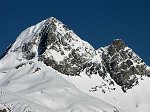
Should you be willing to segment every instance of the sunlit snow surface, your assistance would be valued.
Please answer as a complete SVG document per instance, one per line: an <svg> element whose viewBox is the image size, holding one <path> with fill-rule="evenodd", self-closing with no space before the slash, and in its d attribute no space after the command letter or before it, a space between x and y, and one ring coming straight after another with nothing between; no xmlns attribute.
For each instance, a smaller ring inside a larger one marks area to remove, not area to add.
<svg viewBox="0 0 150 112"><path fill-rule="evenodd" d="M12 110L12 112L25 112L29 110L35 112L88 112L115 112L112 110L116 110L117 109L113 106L101 100L88 95L80 90L74 85L63 78L61 75L51 68L44 65L43 63L34 61L34 63L25 61L26 65L23 66L17 69L15 67L18 63L14 61L12 65L3 64L7 61L2 60L1 62L1 66L0 71L1 71L0 86L0 103L4 104L6 106L3 108L8 108ZM34 71L38 68L40 68L40 70L38 71ZM4 66L9 66L8 68L4 68Z"/></svg>

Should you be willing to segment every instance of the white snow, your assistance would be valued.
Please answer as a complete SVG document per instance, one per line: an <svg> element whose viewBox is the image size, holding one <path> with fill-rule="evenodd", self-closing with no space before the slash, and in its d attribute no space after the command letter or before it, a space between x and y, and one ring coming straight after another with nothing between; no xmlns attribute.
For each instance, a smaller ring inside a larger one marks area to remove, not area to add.
<svg viewBox="0 0 150 112"><path fill-rule="evenodd" d="M148 85L150 85L150 79L146 77L143 77L143 80L140 80L139 85L136 86L131 89L128 90L127 93L124 93L121 89L120 87L115 84L114 88L116 89L114 90L109 89L106 87L113 88L113 85L112 87L105 82L102 78L97 75L93 75L90 77L86 76L83 71L81 77L73 77L64 75L63 77L70 82L74 84L79 88L86 93L99 99L101 99L106 102L110 103L115 106L120 108L126 112L149 112L150 110L150 89L148 89ZM100 85L105 85L101 87L103 88L98 88L97 91L88 91L93 87L98 86ZM102 91L103 89L105 92L104 94ZM108 78L109 80L109 77Z"/></svg>
<svg viewBox="0 0 150 112"><path fill-rule="evenodd" d="M85 112L105 112L103 111L110 112L114 112L115 108L111 105L99 99L97 99L84 93L71 83L66 80L59 74L54 70L52 68L45 66L42 62L35 62L31 64L31 65L26 62L27 64L17 69L13 67L16 63L15 61L13 66L11 66L11 69L2 69L3 67L2 65L0 74L1 76L2 72L7 71L4 76L1 77L0 82L0 92L4 92L6 94L0 94L0 98L1 102L5 102L5 105L12 109L12 112L25 112L28 110L40 112L51 112L49 111L56 112L76 112L80 111ZM41 68L41 70L37 71L35 71L37 67Z"/></svg>

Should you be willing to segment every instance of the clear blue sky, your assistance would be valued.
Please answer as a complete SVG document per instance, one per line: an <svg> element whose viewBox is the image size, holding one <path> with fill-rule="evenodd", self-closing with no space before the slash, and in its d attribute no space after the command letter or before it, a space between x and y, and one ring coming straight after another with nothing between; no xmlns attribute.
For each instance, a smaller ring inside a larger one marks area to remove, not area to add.
<svg viewBox="0 0 150 112"><path fill-rule="evenodd" d="M96 48L110 44L115 38L120 38L124 40L128 46L129 46L150 66L150 0L0 0L0 53L2 53L9 44L15 41L16 37L26 28L43 20L49 17L53 16L60 20L71 28L78 35L83 39L87 41L91 44Z"/></svg>

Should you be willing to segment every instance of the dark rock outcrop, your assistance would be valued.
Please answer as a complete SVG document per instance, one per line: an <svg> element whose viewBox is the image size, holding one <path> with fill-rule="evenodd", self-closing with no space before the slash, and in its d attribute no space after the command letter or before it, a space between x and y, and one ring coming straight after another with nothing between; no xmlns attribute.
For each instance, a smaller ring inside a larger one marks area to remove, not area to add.
<svg viewBox="0 0 150 112"><path fill-rule="evenodd" d="M129 48L127 46L122 40L115 40L107 49L107 53L104 53L103 60L104 60L104 64L107 69L107 70L112 78L117 84L121 86L124 91L133 87L133 86L138 84L138 79L137 75L144 76L146 72L146 66L144 62Z"/></svg>

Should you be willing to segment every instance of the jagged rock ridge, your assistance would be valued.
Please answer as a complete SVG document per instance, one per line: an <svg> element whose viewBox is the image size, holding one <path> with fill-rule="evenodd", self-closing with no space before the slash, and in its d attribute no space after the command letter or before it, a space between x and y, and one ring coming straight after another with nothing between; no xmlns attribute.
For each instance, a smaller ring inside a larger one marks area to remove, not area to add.
<svg viewBox="0 0 150 112"><path fill-rule="evenodd" d="M97 74L104 79L107 77L107 72L115 82L120 86L121 86L123 91L125 92L129 89L138 84L138 76L147 75L147 66L140 57L133 52L121 39L117 39L113 41L111 45L95 50L91 45L86 42L82 40L71 30L65 25L54 17L47 19L36 25L29 28L23 32L26 35L20 35L17 40L9 51L22 54L19 60L25 59L28 60L36 59L43 62L45 64L66 75L76 76L80 76L80 73L85 70L87 75L90 76L93 74Z"/></svg>

